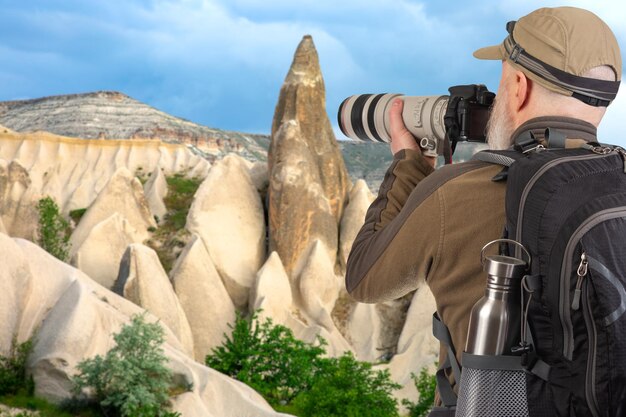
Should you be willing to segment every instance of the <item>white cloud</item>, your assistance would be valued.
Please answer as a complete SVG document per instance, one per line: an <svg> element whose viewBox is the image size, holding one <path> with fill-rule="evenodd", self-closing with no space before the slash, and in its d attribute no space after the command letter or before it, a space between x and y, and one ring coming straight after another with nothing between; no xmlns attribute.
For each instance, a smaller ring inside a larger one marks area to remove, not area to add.
<svg viewBox="0 0 626 417"><path fill-rule="evenodd" d="M582 8L591 11L597 15L609 25L616 35L621 45L626 45L626 3L622 2L614 1L582 0L569 0L567 5ZM540 7L556 7L564 5L562 1L548 0L509 0L496 3L502 13L515 19L527 14Z"/></svg>

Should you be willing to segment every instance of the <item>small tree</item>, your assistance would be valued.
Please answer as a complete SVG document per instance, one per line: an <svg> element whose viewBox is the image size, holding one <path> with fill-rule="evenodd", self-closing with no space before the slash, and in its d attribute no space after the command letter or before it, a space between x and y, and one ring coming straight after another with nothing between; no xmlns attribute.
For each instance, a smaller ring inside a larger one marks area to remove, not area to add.
<svg viewBox="0 0 626 417"><path fill-rule="evenodd" d="M178 416L178 413L164 411L168 404L168 391L171 385L172 374L165 366L167 360L160 345L164 342L163 328L157 323L146 323L143 314L133 317L130 325L125 325L118 334L114 335L116 346L109 351L105 357L98 356L82 361L77 367L79 374L74 378L75 390L78 394L84 388L92 388L103 411L113 412L123 417L169 417Z"/></svg>
<svg viewBox="0 0 626 417"><path fill-rule="evenodd" d="M397 417L397 404L390 392L400 386L392 382L387 371L375 371L369 363L357 361L349 352L338 358L328 358L324 349L325 343L321 338L318 345L312 345L296 339L290 329L280 325L273 325L270 318L259 324L257 311L248 321L238 314L231 335L227 336L223 344L206 357L206 364L249 385L256 390L273 406L302 417L328 417L332 416L353 417Z"/></svg>
<svg viewBox="0 0 626 417"><path fill-rule="evenodd" d="M65 262L68 260L70 244L69 242L70 234L70 229L69 224L62 216L59 211L59 207L51 197L47 196L39 200L38 204L39 220L39 245L49 253L59 259Z"/></svg>
<svg viewBox="0 0 626 417"><path fill-rule="evenodd" d="M403 405L408 409L410 417L426 417L434 405L436 386L436 379L435 375L429 374L426 368L422 368L418 377L414 372L411 375L419 395L418 401L414 403L406 399L402 400Z"/></svg>
<svg viewBox="0 0 626 417"><path fill-rule="evenodd" d="M296 339L290 329L284 326L273 324L271 319L267 319L261 324L258 319L258 312L255 312L248 321L238 313L234 326L229 325L233 330L231 336L226 336L223 345L213 349L211 354L206 357L205 361L207 366L226 374L252 387L274 406L288 403L301 392L310 388L323 363L324 348L325 342L319 338L319 345L315 346Z"/></svg>
<svg viewBox="0 0 626 417"><path fill-rule="evenodd" d="M398 417L397 404L391 392L402 387L391 381L389 371L374 371L370 363L357 361L349 351L338 358L327 358L323 370L318 375L311 389L303 392L295 399L294 404L302 417L333 417L337 416L354 417Z"/></svg>

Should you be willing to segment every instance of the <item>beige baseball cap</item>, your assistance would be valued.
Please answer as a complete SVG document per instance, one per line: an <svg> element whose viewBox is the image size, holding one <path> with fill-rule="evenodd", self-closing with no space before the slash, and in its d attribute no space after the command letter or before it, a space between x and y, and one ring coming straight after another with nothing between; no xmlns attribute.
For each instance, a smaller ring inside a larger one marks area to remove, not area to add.
<svg viewBox="0 0 626 417"><path fill-rule="evenodd" d="M540 8L514 22L508 22L507 27L509 35L500 45L490 46L476 50L473 55L478 59L506 60L517 69L524 72L528 77L553 91L563 94L573 96L588 104L596 106L607 106L616 96L622 72L622 63L619 45L611 29L596 15L586 10L573 7ZM610 66L615 72L617 81L606 81L583 77L588 70L600 66Z"/></svg>

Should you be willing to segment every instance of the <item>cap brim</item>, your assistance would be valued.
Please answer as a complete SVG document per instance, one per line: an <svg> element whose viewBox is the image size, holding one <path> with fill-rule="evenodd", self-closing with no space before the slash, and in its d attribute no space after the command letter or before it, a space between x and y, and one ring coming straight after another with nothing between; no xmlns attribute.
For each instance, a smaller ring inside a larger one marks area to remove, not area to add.
<svg viewBox="0 0 626 417"><path fill-rule="evenodd" d="M473 54L475 58L487 60L502 60L504 57L502 45L493 45L476 50Z"/></svg>

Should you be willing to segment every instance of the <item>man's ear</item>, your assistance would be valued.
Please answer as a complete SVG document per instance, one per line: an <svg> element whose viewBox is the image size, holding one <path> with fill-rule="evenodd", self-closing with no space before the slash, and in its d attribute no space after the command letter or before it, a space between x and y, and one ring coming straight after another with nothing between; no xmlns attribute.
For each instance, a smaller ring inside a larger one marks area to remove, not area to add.
<svg viewBox="0 0 626 417"><path fill-rule="evenodd" d="M522 110L528 103L529 98L532 87L532 82L524 73L520 71L516 71L515 74L516 87L514 101L515 106L517 111Z"/></svg>

